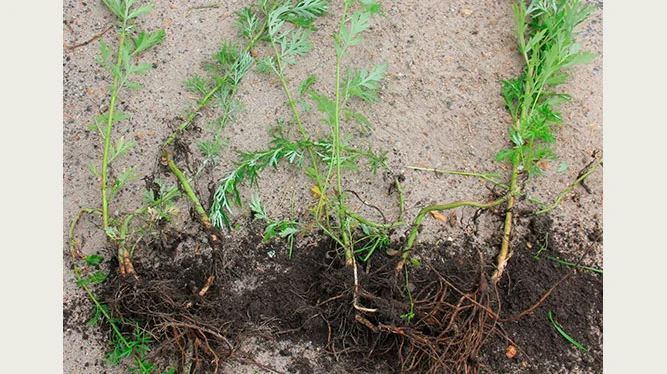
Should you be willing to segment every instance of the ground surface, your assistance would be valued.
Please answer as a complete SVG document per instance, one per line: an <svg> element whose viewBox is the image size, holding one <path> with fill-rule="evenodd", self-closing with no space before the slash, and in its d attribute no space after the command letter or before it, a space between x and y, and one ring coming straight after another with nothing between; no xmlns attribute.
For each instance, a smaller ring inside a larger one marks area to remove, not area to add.
<svg viewBox="0 0 667 374"><path fill-rule="evenodd" d="M362 67L388 62L387 75L377 104L359 106L375 127L368 135L354 133L353 144L387 150L389 168L386 172L349 174L346 183L367 203L377 206L390 221L397 218L396 195L388 190L393 176L402 175L408 221L425 205L465 199L487 200L491 192L476 179L434 174L407 169L408 165L480 172L500 170L493 157L506 143L509 118L500 95L501 80L517 76L522 64L514 46L513 15L508 1L418 1L384 2L386 18L378 18L350 59ZM334 286L348 283L347 275L325 270L331 263L332 244L315 234L297 241L293 260L287 260L283 242L261 243L262 224L252 220L247 206L235 208L234 231L224 233L225 258L216 262L187 213L177 223L180 230L137 255L135 266L142 279L137 286L112 278L99 292L125 310L140 310L142 298L116 298L138 290L170 291L169 297L188 301L193 287L201 287L214 264L219 275L206 300L196 300L199 316L216 316L210 323L227 332L235 351L232 358L219 364L225 373L281 372L286 373L319 373L394 372L400 365L390 354L364 359L369 347L396 347L396 335L379 342L348 315L320 302L345 293ZM121 109L134 115L116 130L139 143L116 167L135 165L139 175L154 175L160 144L191 100L180 82L201 71L202 65L223 41L235 38L234 14L250 1L227 1L217 8L189 9L193 1L158 2L152 12L141 20L142 30L166 29L166 41L143 56L155 68L140 79L146 89L121 95ZM500 322L478 357L483 373L602 373L602 275L577 269L561 282L538 308L516 321ZM515 254L498 288L504 318L515 316L535 303L571 269L546 258L546 254L591 266L602 268L602 169L588 177L585 188L578 186L546 218L518 217L514 235ZM99 42L69 48L94 37L113 23L109 11L96 1L65 1L63 11L64 61L64 155L64 233L81 208L99 206L99 184L88 170L88 163L101 157L99 138L86 127L107 104L110 79L95 63ZM559 130L556 151L561 160L547 163L544 176L533 185L532 197L552 202L602 146L602 2L593 2L599 10L580 28L583 47L601 55L590 65L578 66L564 89L574 97L562 110L566 126ZM499 216L488 213L477 217L473 208L460 208L447 224L429 217L424 220L415 255L423 261L422 270L415 270L410 282L425 289L436 272L460 288L477 282L481 266L487 274L498 249ZM64 242L64 367L66 373L124 373L126 368L104 366L106 331L86 326L92 305L74 282L74 262ZM277 116L289 116L279 84L253 71L244 79L238 95L246 108L241 119L225 128L231 150L250 151L264 149ZM282 166L262 173L258 188L243 188L244 199L258 192L271 215L287 215L293 207L303 217L312 198L309 181L295 167ZM319 91L332 93L333 51L329 35L335 28L340 7L335 1L328 15L319 20L313 38L315 49L287 73L293 83L317 72ZM97 221L89 216L76 227L82 252L112 258ZM111 207L116 215L138 206L145 183L137 181L122 194L121 204ZM549 311L569 334L590 350L585 353L567 342L547 319ZM229 171L236 154L230 151L208 178L216 181ZM367 286L403 308L390 283ZM379 258L364 269L368 272L382 271L387 265ZM520 349L515 358L507 358L508 337ZM209 199L207 180L197 187L204 203ZM319 116L304 117L317 134ZM396 243L405 239L406 226L394 232ZM547 249L537 261L533 255L545 244ZM114 42L111 31L101 36L110 44ZM167 349L155 352L178 357ZM563 161L569 168L558 172Z"/></svg>

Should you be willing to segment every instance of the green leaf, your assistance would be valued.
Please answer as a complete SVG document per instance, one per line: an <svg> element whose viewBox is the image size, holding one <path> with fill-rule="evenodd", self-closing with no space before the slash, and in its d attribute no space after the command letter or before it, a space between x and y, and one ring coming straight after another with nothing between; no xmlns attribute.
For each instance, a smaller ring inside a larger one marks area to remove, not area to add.
<svg viewBox="0 0 667 374"><path fill-rule="evenodd" d="M76 282L77 286L88 286L97 284L101 283L107 278L107 274L100 270L98 270L93 273L81 279Z"/></svg>
<svg viewBox="0 0 667 374"><path fill-rule="evenodd" d="M209 83L204 79L198 75L195 74L194 76L184 81L184 85L189 92L199 93L203 95L207 95L211 89Z"/></svg>
<svg viewBox="0 0 667 374"><path fill-rule="evenodd" d="M249 205L250 208L254 215L254 219L266 220L268 217L264 207L262 206L261 199L259 195L253 194L251 197L251 201Z"/></svg>
<svg viewBox="0 0 667 374"><path fill-rule="evenodd" d="M128 88L132 90L139 90L144 88L145 87L141 84L136 82L127 81L123 83L123 86Z"/></svg>
<svg viewBox="0 0 667 374"><path fill-rule="evenodd" d="M247 182L252 186L257 184L257 180L259 177L259 172L267 167L277 167L279 160L286 158L289 162L299 164L301 163L304 157L303 153L299 144L292 143L285 139L275 137L271 142L271 146L268 150L257 152L239 152L239 157L241 161L237 163L237 168L226 177L222 181L215 192L211 206L211 212L210 217L213 224L220 229L224 223L230 230L229 220L224 210L231 212L230 199L232 195L240 206L241 202L238 186L240 183Z"/></svg>
<svg viewBox="0 0 667 374"><path fill-rule="evenodd" d="M515 154L515 150L507 148L508 149L504 149L497 153L496 157L495 155L495 160L498 161L512 160Z"/></svg>
<svg viewBox="0 0 667 374"><path fill-rule="evenodd" d="M269 13L268 18L268 33L271 38L277 36L280 30L285 23L284 16L286 14L290 11L290 3L284 3Z"/></svg>
<svg viewBox="0 0 667 374"><path fill-rule="evenodd" d="M92 327L96 326L99 322L101 320L104 318L105 314L108 315L110 314L109 309L106 305L102 304L100 304L95 307L93 311L93 315L89 321L87 323L88 326Z"/></svg>
<svg viewBox="0 0 667 374"><path fill-rule="evenodd" d="M514 22L515 20L515 34L518 40L519 50L525 50L525 36L527 28L526 19L527 11L526 6L524 1L518 1L511 5L515 15Z"/></svg>
<svg viewBox="0 0 667 374"><path fill-rule="evenodd" d="M237 26L241 35L246 38L251 38L258 32L260 27L257 14L248 7L246 7L237 13Z"/></svg>
<svg viewBox="0 0 667 374"><path fill-rule="evenodd" d="M143 201L149 205L155 202L156 200L156 196L155 192L151 189L147 189L149 190L144 191L143 197Z"/></svg>
<svg viewBox="0 0 667 374"><path fill-rule="evenodd" d="M122 20L123 20L125 16L124 9L122 8L121 1L119 0L102 0L103 4L109 8L115 16Z"/></svg>
<svg viewBox="0 0 667 374"><path fill-rule="evenodd" d="M152 64L142 63L141 64L133 66L129 71L132 73L137 74L144 74L149 71L152 68Z"/></svg>
<svg viewBox="0 0 667 374"><path fill-rule="evenodd" d="M374 0L359 0L359 2L365 10L371 14L372 15L378 14L383 15L382 8L381 10L382 4Z"/></svg>
<svg viewBox="0 0 667 374"><path fill-rule="evenodd" d="M335 104L329 98L314 91L311 91L311 99L317 103L317 107L320 112L326 115L326 119L322 120L329 125L333 125L335 121L336 111Z"/></svg>
<svg viewBox="0 0 667 374"><path fill-rule="evenodd" d="M206 158L212 158L221 156L223 147L221 143L213 141L202 141L197 143L197 145L205 159Z"/></svg>
<svg viewBox="0 0 667 374"><path fill-rule="evenodd" d="M358 45L364 37L360 34L370 27L369 21L371 17L371 13L363 10L357 10L352 15L350 19L349 26L344 28L341 30L342 40L343 43L339 52L341 53L349 47Z"/></svg>
<svg viewBox="0 0 667 374"><path fill-rule="evenodd" d="M240 56L240 50L238 45L230 41L225 41L222 45L219 51L213 54L212 57L216 65L209 64L205 65L205 69L210 70L224 74L228 72L233 68Z"/></svg>
<svg viewBox="0 0 667 374"><path fill-rule="evenodd" d="M160 43L164 40L165 36L165 32L161 29L156 31L152 33L146 34L145 32L141 32L137 38L133 40L135 45L135 49L132 54L134 56Z"/></svg>
<svg viewBox="0 0 667 374"><path fill-rule="evenodd" d="M84 258L87 264L92 266L96 266L100 265L103 261L103 257L102 257L98 255L91 255L89 256L85 256Z"/></svg>
<svg viewBox="0 0 667 374"><path fill-rule="evenodd" d="M276 66L274 57L272 56L268 56L257 60L257 70L262 73L268 74L273 73L279 75L279 73Z"/></svg>
<svg viewBox="0 0 667 374"><path fill-rule="evenodd" d="M308 30L302 28L298 28L291 31L286 32L279 37L278 42L281 47L281 59L287 63L292 65L297 62L291 57L296 56L302 56L312 50L312 44L309 39L311 32Z"/></svg>
<svg viewBox="0 0 667 374"><path fill-rule="evenodd" d="M563 68L568 68L578 64L590 64L599 55L591 52L586 51L584 52L580 52L575 54L571 56L568 60L563 66Z"/></svg>
<svg viewBox="0 0 667 374"><path fill-rule="evenodd" d="M129 115L124 113L117 110L115 112L114 110L113 121L114 122L118 122L130 119L132 117ZM106 123L108 117L106 117L104 122Z"/></svg>
<svg viewBox="0 0 667 374"><path fill-rule="evenodd" d="M370 170L375 174L379 168L389 169L386 161L387 157L388 151L381 151L377 154L375 154L369 149L367 155L369 162L370 166Z"/></svg>
<svg viewBox="0 0 667 374"><path fill-rule="evenodd" d="M532 48L538 47L538 48L535 49L539 49L539 42L540 44L543 40L548 30L546 29L545 29L538 32L531 37L526 45L524 50L520 50L520 52L527 54L528 54L534 49Z"/></svg>
<svg viewBox="0 0 667 374"><path fill-rule="evenodd" d="M146 14L150 12L150 10L155 6L152 4L150 4L130 12L127 19L130 20Z"/></svg>
<svg viewBox="0 0 667 374"><path fill-rule="evenodd" d="M138 175L134 174L135 166L133 166L126 170L115 180L109 193L110 198L114 196L125 184L131 181L138 179Z"/></svg>
<svg viewBox="0 0 667 374"><path fill-rule="evenodd" d="M100 136L103 140L106 135L102 128L107 126L109 121L109 112L104 113L99 115L94 118L94 123L88 126L88 130L93 131L97 130ZM117 110L114 113L112 122L118 122L132 118L130 117L131 116Z"/></svg>
<svg viewBox="0 0 667 374"><path fill-rule="evenodd" d="M111 62L110 57L111 59L111 51L107 44L103 41L105 40L100 39L100 55L95 57L97 63L101 66L108 71L110 71Z"/></svg>
<svg viewBox="0 0 667 374"><path fill-rule="evenodd" d="M355 69L348 73L348 76L345 82L345 96L348 97L356 96L367 102L379 102L378 91L381 86L380 82L384 79L387 66L387 62L382 64L374 67L369 71L365 69Z"/></svg>
<svg viewBox="0 0 667 374"><path fill-rule="evenodd" d="M317 81L317 77L315 74L311 74L311 75L300 83L298 88L299 96L299 97L303 97L308 91L313 84Z"/></svg>
<svg viewBox="0 0 667 374"><path fill-rule="evenodd" d="M110 152L111 154L108 162L110 163L119 157L124 155L132 148L138 144L134 140L126 141L124 136L121 136L115 144L110 147Z"/></svg>
<svg viewBox="0 0 667 374"><path fill-rule="evenodd" d="M93 327L97 326L98 322L103 318L103 314L101 312L99 308L95 308L93 314L93 315L89 321L87 323L88 326Z"/></svg>
<svg viewBox="0 0 667 374"><path fill-rule="evenodd" d="M299 104L303 111L307 113L308 112L310 112L311 108L310 104L309 104L305 101L301 99L299 99L296 101L298 105Z"/></svg>
<svg viewBox="0 0 667 374"><path fill-rule="evenodd" d="M283 20L289 22L297 26L313 30L316 29L312 24L318 16L325 14L328 7L328 0L302 0L279 17Z"/></svg>
<svg viewBox="0 0 667 374"><path fill-rule="evenodd" d="M100 133L101 136L103 136L103 134L101 131L99 124L98 124L96 119L94 120L97 122L93 123L92 123L87 126L87 130Z"/></svg>
<svg viewBox="0 0 667 374"><path fill-rule="evenodd" d="M134 66L132 62L131 55L133 47L133 44L126 40L122 45L119 46L119 53L121 57L121 61L124 69L127 73L127 74L131 74L134 69Z"/></svg>
<svg viewBox="0 0 667 374"><path fill-rule="evenodd" d="M294 227L289 226L282 229L279 234L280 237L284 238L288 236L293 235L300 232L300 230ZM287 223L289 224L293 223L291 222Z"/></svg>
<svg viewBox="0 0 667 374"><path fill-rule="evenodd" d="M522 146L524 142L524 139L521 133L512 127L510 127L509 132L511 141L517 146Z"/></svg>
<svg viewBox="0 0 667 374"><path fill-rule="evenodd" d="M99 173L95 164L92 160L89 165L89 170L95 177L99 177Z"/></svg>
<svg viewBox="0 0 667 374"><path fill-rule="evenodd" d="M235 62L234 67L231 73L231 78L234 83L234 86L238 86L241 80L245 75L254 61L252 57L248 51L244 53L239 55L238 59Z"/></svg>
<svg viewBox="0 0 667 374"><path fill-rule="evenodd" d="M270 222L272 223L268 224L266 228L265 227L263 242L267 242L272 238L276 236L277 234L275 230L277 225L278 225L278 222Z"/></svg>
<svg viewBox="0 0 667 374"><path fill-rule="evenodd" d="M352 118L353 119L360 125L363 132L365 133L367 128L368 129L372 129L372 123L362 114L351 110L347 110L349 111L346 111L346 119L348 120Z"/></svg>
<svg viewBox="0 0 667 374"><path fill-rule="evenodd" d="M310 20L322 15L325 14L328 8L328 4L329 0L301 0L293 7L286 13L290 16L297 17L303 20Z"/></svg>
<svg viewBox="0 0 667 374"><path fill-rule="evenodd" d="M520 102L523 102L524 94L524 76L522 75L517 79L513 79L506 81L502 81L503 86L501 92L507 106L515 122L518 119Z"/></svg>

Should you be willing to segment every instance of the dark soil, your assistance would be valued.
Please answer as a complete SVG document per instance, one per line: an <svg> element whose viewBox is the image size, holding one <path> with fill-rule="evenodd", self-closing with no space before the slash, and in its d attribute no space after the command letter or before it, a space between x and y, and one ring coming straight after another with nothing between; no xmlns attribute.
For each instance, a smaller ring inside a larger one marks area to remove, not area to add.
<svg viewBox="0 0 667 374"><path fill-rule="evenodd" d="M507 272L495 289L487 280L494 259L484 258L471 241L457 245L449 242L415 249L430 255L417 266L408 266L409 295L406 286L405 273L395 273L396 259L377 252L367 263L359 264L360 304L367 308L377 308L374 314L353 309L354 278L350 267L345 267L334 245L327 239L294 251L293 259L288 259L280 242L262 243L261 228L240 243L227 243L224 251L211 251L205 233L165 232L159 242L144 243L153 249L134 259L138 278L113 276L98 293L116 316L126 321L136 321L153 335L157 345L151 352L151 360L176 368L181 373L212 373L231 362L249 363L267 372L282 372L242 347L250 340L267 349L279 349L279 354L288 359L287 373L513 373L602 372L602 275L586 270L575 270L547 258L559 255L560 249L546 245L538 261L534 256L548 232L550 237L567 234L554 231L548 218L526 219L527 235L519 239ZM585 352L570 344L554 327L548 317L549 311L566 332L590 351ZM71 315L82 306L65 307L65 327L78 324ZM297 347L311 344L319 354L313 359L305 357ZM509 345L519 352L512 359L506 356ZM414 317L407 319L412 297Z"/></svg>
<svg viewBox="0 0 667 374"><path fill-rule="evenodd" d="M602 373L602 351L603 279L602 274L580 269L575 270L545 257L549 255L557 257L561 249L549 247L542 253L539 260L535 259L536 248L542 245L546 232L552 237L560 234L551 230L549 219L532 219L530 223L530 233L526 235L524 245L516 250L506 275L499 284L502 301L502 315L506 318L517 316L534 305L554 286L553 290L545 300L531 312L515 321L501 324L502 328L510 339L517 344L521 351L513 360L507 360L504 354L508 344L498 337L487 345L487 356L496 373L514 372L518 361L523 366L522 373L582 372ZM569 335L588 349L589 353L582 354L555 329L548 317L549 311L559 324ZM527 248L525 243L534 243L531 248ZM599 240L602 234L598 233L594 240ZM576 258L568 260L575 263L580 259ZM555 362L565 366L557 367Z"/></svg>

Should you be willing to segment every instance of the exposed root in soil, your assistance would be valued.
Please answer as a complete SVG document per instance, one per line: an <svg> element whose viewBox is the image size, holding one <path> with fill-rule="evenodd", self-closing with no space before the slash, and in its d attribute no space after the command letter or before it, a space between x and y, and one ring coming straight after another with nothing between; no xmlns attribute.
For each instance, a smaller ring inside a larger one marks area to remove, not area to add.
<svg viewBox="0 0 667 374"><path fill-rule="evenodd" d="M345 356L360 354L367 358L381 358L395 363L394 367L400 367L400 372L439 373L478 373L481 367L478 360L479 352L488 336L497 332L495 319L499 305L498 294L490 287L483 270L476 275L478 282L475 286L456 285L432 265L409 269L411 273L407 287L414 290L414 294L409 296L404 281L395 277L395 261L386 260L375 271L369 271L370 264L365 264L365 271L360 274L361 285L358 289L359 297L368 305L372 305L375 312L367 313L353 308L355 284L348 266L324 273L320 287L328 292L329 297L317 304L322 317L326 321L329 332L328 344L329 350L338 360L344 360Z"/></svg>
<svg viewBox="0 0 667 374"><path fill-rule="evenodd" d="M179 373L197 373L200 366L211 368L216 372L221 361L231 356L234 348L232 344L227 338L230 334L230 321L223 316L218 317L218 306L205 297L211 288L216 287L214 283L215 276L204 272L195 266L177 269L169 269L170 265L164 265L154 271L150 269L140 269L146 275L136 280L116 276L109 288L115 291L108 296L108 303L114 315L119 315L128 320L141 321L146 329L160 345L158 349L169 353L173 357L179 357Z"/></svg>
<svg viewBox="0 0 667 374"><path fill-rule="evenodd" d="M374 256L366 263L358 262L356 275L351 267L345 266L344 257L332 241L324 240L291 258L261 256L263 252L285 249L271 246L257 248L261 236L240 244L244 247L259 249L232 260L223 257L222 252L204 244L188 254L176 253L176 246L190 248L190 244L210 240L209 233L201 232L196 235L183 234L169 242L145 243L156 253L160 250L168 258L140 257L134 263L140 278L114 276L106 287L105 300L115 317L138 322L160 345L152 351L160 357L178 358L178 373L217 373L230 361L248 363L269 372L281 372L273 367L274 362L259 362L253 354L242 349L244 339L254 336L267 340L309 341L328 352L340 365L354 372L471 374L501 371L509 362L503 353L508 344L519 351L524 360L530 360L539 344L533 343L524 351L525 335L516 344L506 336L512 331L516 341L516 321L527 319L533 328L551 327L534 316L546 307L561 315L566 315L562 302L548 300L558 295L563 286L590 287L591 281L577 276L578 272L551 261L544 261L523 265L527 261L535 261L531 254L519 250L519 256L508 277L496 286L489 280L487 272L494 265L480 255L448 258L439 246L429 249L442 255L441 261L422 260L422 266L409 266L396 276L396 257ZM530 274L549 274L545 282L550 288L527 288L531 278L517 279L516 265L530 270ZM246 290L246 275L256 278ZM587 307L598 307L598 301L591 300ZM355 301L367 309L355 309ZM528 294L517 293L518 289L532 292ZM499 355L491 357L489 349ZM556 346L568 346L557 341Z"/></svg>
<svg viewBox="0 0 667 374"><path fill-rule="evenodd" d="M462 291L435 270L431 270L437 280L428 285L415 295L415 323L408 327L399 328L388 326L383 328L389 332L400 335L402 339L399 351L403 371L410 372L415 370L426 373L478 373L480 368L478 360L479 353L487 337L494 332L495 322L488 311L492 304L499 305L497 292L490 289L485 275L481 272L478 285L470 292Z"/></svg>

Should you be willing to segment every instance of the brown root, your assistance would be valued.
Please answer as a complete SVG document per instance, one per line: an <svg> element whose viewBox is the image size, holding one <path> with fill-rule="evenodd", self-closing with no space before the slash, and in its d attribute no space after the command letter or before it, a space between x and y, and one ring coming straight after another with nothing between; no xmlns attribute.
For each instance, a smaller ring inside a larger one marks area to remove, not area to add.
<svg viewBox="0 0 667 374"><path fill-rule="evenodd" d="M137 282L126 282L121 276L114 280L115 293L111 298L109 305L114 315L123 316L123 320L143 321L144 328L161 343L157 350L169 352L169 356L179 358L179 372L218 372L219 363L224 359L231 356L234 348L227 338L229 323L222 317L217 320L209 315L204 321L198 312L192 312L195 308L200 312L211 307L200 292L189 295L189 300L184 302L177 300L185 295L178 279L161 279L141 280ZM208 281L203 286L202 290L207 287L211 287L213 277L208 277Z"/></svg>
<svg viewBox="0 0 667 374"><path fill-rule="evenodd" d="M483 272L478 273L476 285L464 292L432 266L428 265L421 269L411 268L410 287L415 289L411 299L407 294L405 281L395 277L395 261L389 261L371 273L359 271L359 278L352 279L345 267L324 275L330 279L323 282L333 292L329 298L319 304L321 313L333 335L329 337L329 351L337 358L353 354L362 354L366 357L385 357L397 361L401 372L440 373L478 373L483 366L479 361L480 351L489 336L499 332L496 328L499 305L498 294ZM369 313L349 306L356 298L357 294L373 312ZM408 318L407 311L412 311L412 316Z"/></svg>
<svg viewBox="0 0 667 374"><path fill-rule="evenodd" d="M383 330L401 337L399 351L402 370L408 373L417 370L426 373L478 373L481 367L478 359L480 351L486 339L494 333L495 325L494 313L490 309L497 303L492 298L493 291L489 286L485 275L481 274L476 288L471 292L463 292L435 270L431 270L438 279L421 290L415 297L414 305L416 321L407 327L379 326Z"/></svg>

